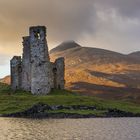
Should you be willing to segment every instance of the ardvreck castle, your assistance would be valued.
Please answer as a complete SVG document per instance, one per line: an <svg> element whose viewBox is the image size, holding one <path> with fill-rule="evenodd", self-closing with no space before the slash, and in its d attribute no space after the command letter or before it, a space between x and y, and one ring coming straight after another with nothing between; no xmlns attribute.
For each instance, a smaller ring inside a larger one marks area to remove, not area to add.
<svg viewBox="0 0 140 140"><path fill-rule="evenodd" d="M64 76L65 66L64 62L64 58L58 58L54 63L50 62L49 54L48 51L48 47L46 37L46 27L44 26L38 26L34 27L30 27L29 32L29 36L27 36L23 37L23 53L22 58L19 56L14 56L10 62L11 66L11 86L13 90L20 89L22 89L26 91L31 91L32 94L42 95L47 94L52 90L50 89L64 89L65 83Z"/></svg>

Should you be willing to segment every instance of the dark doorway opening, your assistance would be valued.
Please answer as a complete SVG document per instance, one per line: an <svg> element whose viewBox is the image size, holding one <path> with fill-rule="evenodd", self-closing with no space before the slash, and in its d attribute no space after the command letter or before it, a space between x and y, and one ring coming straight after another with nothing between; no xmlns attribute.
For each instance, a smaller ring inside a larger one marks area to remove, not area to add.
<svg viewBox="0 0 140 140"><path fill-rule="evenodd" d="M53 72L54 80L53 79L54 85L54 89L57 89L57 68L53 68Z"/></svg>

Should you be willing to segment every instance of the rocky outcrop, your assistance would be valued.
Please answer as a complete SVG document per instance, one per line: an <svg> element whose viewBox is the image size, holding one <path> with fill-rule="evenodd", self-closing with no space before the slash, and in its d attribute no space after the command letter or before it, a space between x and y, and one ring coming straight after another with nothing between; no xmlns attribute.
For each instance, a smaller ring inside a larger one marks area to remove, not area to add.
<svg viewBox="0 0 140 140"><path fill-rule="evenodd" d="M117 109L108 109L108 112L106 113L106 117L140 117L140 114L136 114L129 112L122 111Z"/></svg>
<svg viewBox="0 0 140 140"><path fill-rule="evenodd" d="M103 115L99 115L87 113L88 114L71 113L60 112L56 113L50 113L50 111L65 110L96 110L98 109L94 106L85 106L81 105L65 106L60 105L56 106L50 106L45 104L39 103L22 112L13 113L9 114L1 115L3 117L17 117L34 118L87 118L104 117L140 117L140 114L135 114L128 112L123 111L116 109L105 109L107 110L105 114Z"/></svg>

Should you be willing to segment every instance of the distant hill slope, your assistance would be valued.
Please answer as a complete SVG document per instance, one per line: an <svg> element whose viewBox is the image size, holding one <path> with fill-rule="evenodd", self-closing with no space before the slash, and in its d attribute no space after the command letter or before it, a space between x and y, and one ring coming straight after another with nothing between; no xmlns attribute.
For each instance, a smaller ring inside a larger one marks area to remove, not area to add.
<svg viewBox="0 0 140 140"><path fill-rule="evenodd" d="M87 94L94 95L105 98L126 99L136 99L140 101L140 59L139 59L131 54L130 55L126 55L111 51L97 48L83 47L79 45L74 45L78 43L72 42L66 42L61 44L57 47L50 51L50 55L52 61L58 57L65 57L66 67L66 87L71 90L76 91Z"/></svg>
<svg viewBox="0 0 140 140"><path fill-rule="evenodd" d="M1 79L0 78L0 83L3 83L10 84L10 76L7 76L5 77Z"/></svg>

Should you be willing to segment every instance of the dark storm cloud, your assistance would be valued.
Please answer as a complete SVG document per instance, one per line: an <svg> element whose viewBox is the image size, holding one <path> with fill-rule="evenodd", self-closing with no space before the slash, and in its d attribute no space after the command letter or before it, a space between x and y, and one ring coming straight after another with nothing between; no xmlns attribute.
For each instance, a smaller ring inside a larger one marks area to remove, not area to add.
<svg viewBox="0 0 140 140"><path fill-rule="evenodd" d="M140 1L138 0L95 0L95 4L97 15L98 13L97 28L97 38L101 37L101 39L97 42L101 41L104 48L110 49L121 52L125 52L126 53L134 51L139 50L139 46L140 42L139 40L140 32Z"/></svg>
<svg viewBox="0 0 140 140"><path fill-rule="evenodd" d="M94 29L91 23L92 19L96 17L93 6L93 1L91 0L87 0L85 3L85 0L54 0L38 0L40 1L35 0L31 0L27 1L23 0L13 0L11 1L6 0L0 1L0 29L4 33L0 35L0 39L4 39L6 40L12 38L10 39L15 39L15 40L27 30L28 26L32 25L41 24L46 25L48 28L49 35L53 40L69 38L70 39L76 39L81 33L86 32L90 31Z"/></svg>

